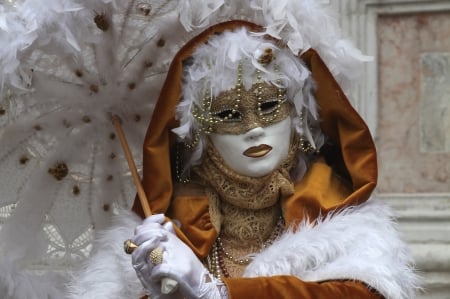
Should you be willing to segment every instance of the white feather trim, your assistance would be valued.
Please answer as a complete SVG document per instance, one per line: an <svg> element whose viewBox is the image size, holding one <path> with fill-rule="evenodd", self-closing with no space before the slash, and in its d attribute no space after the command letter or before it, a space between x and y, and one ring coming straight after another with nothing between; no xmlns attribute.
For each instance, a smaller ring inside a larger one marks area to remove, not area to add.
<svg viewBox="0 0 450 299"><path fill-rule="evenodd" d="M316 0L257 0L241 1L225 0L218 9L221 1L217 1L212 5L201 5L202 0L180 0L180 19L187 32L201 26L205 26L232 19L242 19L250 21L265 27L266 33L276 38L283 39L294 54L302 53L313 47L318 53L346 92L360 76L362 69L362 62L372 59L362 54L348 39L343 38L337 19L331 10L322 5Z"/></svg>
<svg viewBox="0 0 450 299"><path fill-rule="evenodd" d="M121 211L115 219L113 224L110 229L100 232L94 244L94 252L77 273L73 275L71 282L68 287L68 299L107 299L140 298L145 294L142 286L136 275L131 263L131 256L125 254L123 247L123 242L133 236L135 227L142 222L138 217L130 212Z"/></svg>
<svg viewBox="0 0 450 299"><path fill-rule="evenodd" d="M387 206L376 200L372 199L357 207L351 207L318 221L316 225L303 223L295 233L292 229L285 233L267 249L256 256L243 275L249 277L283 275L294 275L305 281L319 281L345 279L362 281L375 289L388 299L413 299L419 286L419 279L415 273L412 258L405 244L401 240L395 226L391 211ZM76 276L70 286L70 299L85 299L96 298L105 299L138 298L142 288L132 268L130 258L122 252L122 242L131 236L133 228L141 221L129 213L122 213L119 217L119 221L109 230L101 234L97 241L96 252Z"/></svg>
<svg viewBox="0 0 450 299"><path fill-rule="evenodd" d="M295 233L292 229L284 234L271 246L255 258L245 271L245 276L250 277L280 275L294 275L305 281L320 281L342 279L358 280L364 282L378 291L388 299L410 299L415 298L415 293L419 287L419 280L415 273L412 257L407 248L406 244L402 242L396 229L392 214L389 208L378 200L372 199L367 202L356 207L350 207L340 212L317 221L316 225L303 223Z"/></svg>

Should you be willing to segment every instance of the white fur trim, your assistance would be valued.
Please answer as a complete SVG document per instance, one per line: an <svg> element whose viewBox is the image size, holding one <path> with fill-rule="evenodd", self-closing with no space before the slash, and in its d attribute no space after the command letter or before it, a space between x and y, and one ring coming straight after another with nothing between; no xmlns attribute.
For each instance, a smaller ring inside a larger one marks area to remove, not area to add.
<svg viewBox="0 0 450 299"><path fill-rule="evenodd" d="M410 299L415 298L415 292L419 287L418 278L414 272L412 258L405 243L400 240L390 209L380 201L373 199L356 207L351 207L320 220L315 225L304 223L295 231L291 230L284 234L270 247L256 257L246 270L245 276L250 277L280 275L294 275L305 281L320 281L340 279L346 279L362 281L375 289L388 299Z"/></svg>
<svg viewBox="0 0 450 299"><path fill-rule="evenodd" d="M249 277L281 275L294 275L305 281L320 281L342 279L358 280L364 282L375 289L388 299L413 299L419 286L418 276L414 272L413 260L405 244L400 238L390 209L380 201L373 199L356 207L351 207L322 219L313 224L303 223L295 232L291 229L280 237L274 244L259 254L247 268L244 276ZM111 299L138 298L143 295L143 289L131 265L131 257L123 253L123 241L132 236L135 226L140 223L140 219L128 212L121 212L112 228L100 234L96 241L96 251L69 285L69 299Z"/></svg>
<svg viewBox="0 0 450 299"><path fill-rule="evenodd" d="M94 246L95 251L82 267L80 271L74 275L72 280L68 288L68 298L73 299L121 299L128 298L135 299L139 298L145 294L144 290L132 266L131 257L124 252L123 247L123 242L133 236L135 227L142 222L138 217L130 212L121 211L116 217L115 222L110 229L99 233L95 241Z"/></svg>

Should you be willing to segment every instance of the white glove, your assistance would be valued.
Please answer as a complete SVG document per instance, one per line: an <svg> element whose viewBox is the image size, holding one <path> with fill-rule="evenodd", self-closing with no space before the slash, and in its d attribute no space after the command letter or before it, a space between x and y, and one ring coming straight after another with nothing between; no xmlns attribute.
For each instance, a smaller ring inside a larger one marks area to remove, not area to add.
<svg viewBox="0 0 450 299"><path fill-rule="evenodd" d="M179 283L179 290L186 299L220 299L221 297L216 281L198 259L189 247L178 238L174 232L172 222L164 223L164 215L155 215L146 219L141 226L136 227L135 235L133 241L139 246L132 254L133 265L139 278L149 294L153 298L160 298L165 296L161 294L160 287L160 281L164 278L168 277L173 279ZM163 248L163 256L162 263L157 265L152 264L148 259L149 252L158 247ZM222 291L226 290L224 285L220 285Z"/></svg>
<svg viewBox="0 0 450 299"><path fill-rule="evenodd" d="M145 219L142 224L136 227L135 231L135 235L132 241L138 246L134 251L132 255L132 264L138 277L145 289L148 295L153 299L163 298L164 297L161 293L161 281L153 281L149 279L154 265L148 260L150 252L159 246L161 240L166 239L168 231L163 225L166 217L162 214L155 214Z"/></svg>

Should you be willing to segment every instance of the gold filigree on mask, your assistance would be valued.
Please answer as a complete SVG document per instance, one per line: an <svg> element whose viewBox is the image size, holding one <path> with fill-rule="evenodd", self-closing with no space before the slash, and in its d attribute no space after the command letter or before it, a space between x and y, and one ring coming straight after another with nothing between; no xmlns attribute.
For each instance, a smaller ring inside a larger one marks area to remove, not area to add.
<svg viewBox="0 0 450 299"><path fill-rule="evenodd" d="M276 123L283 120L290 115L291 108L290 104L287 100L285 90L276 87L276 86L266 83L255 84L248 90L242 90L238 92L234 89L223 92L211 102L210 115L214 121L210 123L210 132L221 134L242 134L256 127L265 127ZM239 102L235 99L239 95ZM233 104L237 102L237 107Z"/></svg>
<svg viewBox="0 0 450 299"><path fill-rule="evenodd" d="M199 131L206 134L215 133L241 134L255 127L260 126L264 127L278 122L290 115L290 105L287 100L286 89L279 87L282 84L280 79L276 80L276 86L263 80L261 70L256 69L253 75L253 81L255 82L249 90L246 90L243 85L243 64L239 63L237 69L237 77L235 87L227 91L221 92L217 97L213 98L209 91L206 91L203 97L201 106L194 104L192 108L192 114L199 124ZM268 65L276 58L269 47L258 60L261 65ZM275 73L278 73L278 65L274 64L273 69Z"/></svg>

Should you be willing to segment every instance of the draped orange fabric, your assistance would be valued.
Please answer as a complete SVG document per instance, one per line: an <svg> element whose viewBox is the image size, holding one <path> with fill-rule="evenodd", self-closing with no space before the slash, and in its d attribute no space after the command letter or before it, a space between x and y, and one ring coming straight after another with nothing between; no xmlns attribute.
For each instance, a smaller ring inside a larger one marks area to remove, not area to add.
<svg viewBox="0 0 450 299"><path fill-rule="evenodd" d="M181 239L191 247L196 255L201 259L204 259L210 251L218 235L211 222L209 211L209 199L205 196L177 196L173 201L170 210L166 213L170 218L179 220L183 229L183 233L177 232Z"/></svg>
<svg viewBox="0 0 450 299"><path fill-rule="evenodd" d="M338 281L316 282L305 282L294 277L290 276L274 276L270 277L229 279L224 280L231 295L228 299L239 299L243 298L248 299L252 298L263 299L331 299L379 299L384 298L376 292L371 290L362 283L355 281Z"/></svg>
<svg viewBox="0 0 450 299"><path fill-rule="evenodd" d="M355 281L332 281L317 283L319 282L304 282L294 277L288 276L275 276L268 278L252 278L224 279L229 291L229 299L293 299L331 299L382 299L383 297L375 291L370 289L362 283ZM149 299L146 295L140 299Z"/></svg>
<svg viewBox="0 0 450 299"><path fill-rule="evenodd" d="M317 53L312 48L299 57L310 69L317 85L316 99L320 108L321 128L329 140L321 150L320 156L311 166L302 180L295 185L295 194L283 201L284 216L287 225L301 221L306 215L311 220L326 213L352 205L357 205L367 200L375 187L377 179L377 165L375 148L367 126L353 108L337 83ZM211 224L208 198L204 196L179 195L173 196L170 149L175 139L171 129L177 127L179 123L174 119L175 108L180 99L182 67L183 61L191 55L196 47L206 42L211 35L245 26L249 31L261 31L261 27L245 21L231 21L212 26L185 45L175 57L170 67L145 138L143 162L143 185L153 213L166 213L167 216L180 221L183 231L177 230L178 236L189 245L200 259L206 258L218 233ZM344 281L317 283L307 283L289 275L274 278L230 279L225 280L230 292L230 299L247 298L374 298L381 298L360 282ZM143 217L142 209L137 199L132 209Z"/></svg>
<svg viewBox="0 0 450 299"><path fill-rule="evenodd" d="M330 141L321 150L325 160L318 159L310 168L304 178L296 186L296 194L285 201L286 221L290 222L295 219L299 220L306 215L313 219L321 213L322 215L349 205L356 205L365 201L369 198L377 183L377 157L374 143L367 126L352 106L326 66L317 53L313 50L309 50L300 57L309 68L317 85L315 96L320 110L321 128Z"/></svg>

